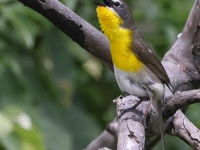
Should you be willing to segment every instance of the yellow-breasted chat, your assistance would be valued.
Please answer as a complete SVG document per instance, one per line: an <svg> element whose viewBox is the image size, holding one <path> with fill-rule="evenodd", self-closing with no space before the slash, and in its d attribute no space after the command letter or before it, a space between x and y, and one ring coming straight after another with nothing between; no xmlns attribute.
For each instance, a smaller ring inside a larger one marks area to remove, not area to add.
<svg viewBox="0 0 200 150"><path fill-rule="evenodd" d="M154 109L158 112L162 144L162 149L165 150L164 133L163 126L162 107L162 103L164 98L165 86L166 85L170 88L171 86L169 78L165 70L160 61L153 52L151 48L144 40L144 39L137 28L132 17L131 11L126 3L122 0L103 0L103 3L95 3L99 5L96 10L97 14L102 30L109 40L112 59L114 67L114 71L117 82L119 87L122 92L140 97L149 97Z"/></svg>

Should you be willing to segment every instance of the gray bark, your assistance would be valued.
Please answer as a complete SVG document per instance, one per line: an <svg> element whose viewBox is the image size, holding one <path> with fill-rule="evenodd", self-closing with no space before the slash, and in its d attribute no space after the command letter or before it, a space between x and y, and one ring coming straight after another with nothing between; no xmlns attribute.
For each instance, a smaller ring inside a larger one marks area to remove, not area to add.
<svg viewBox="0 0 200 150"><path fill-rule="evenodd" d="M192 147L195 149L199 149L200 133L198 129L193 125L179 109L184 107L193 103L199 102L199 90L193 90L200 87L200 19L200 0L195 0L193 7L181 35L163 58L162 63L166 70L173 86L175 91L180 93L173 95L166 87L165 97L165 101L163 105L163 112L165 123L166 133L177 136L182 139ZM101 60L113 71L112 61L109 49L109 44L107 39L104 35L57 0L17 0L20 2L41 14L71 38L83 48ZM120 150L128 147L124 145L130 144L130 149L135 146L139 149L143 148L148 149L152 148L159 141L160 137L157 115L152 108L147 116L148 120L146 123L147 127L144 127L140 119L148 103L149 102L143 102L135 111L126 113L120 118L116 128L104 131L103 133L88 145L87 149L89 150L107 147L113 149L117 146ZM139 99L135 98L126 97L121 100L116 101L118 111L125 106L130 106L130 103L133 104ZM116 137L116 136L118 136L118 141ZM182 92L187 91L189 92Z"/></svg>

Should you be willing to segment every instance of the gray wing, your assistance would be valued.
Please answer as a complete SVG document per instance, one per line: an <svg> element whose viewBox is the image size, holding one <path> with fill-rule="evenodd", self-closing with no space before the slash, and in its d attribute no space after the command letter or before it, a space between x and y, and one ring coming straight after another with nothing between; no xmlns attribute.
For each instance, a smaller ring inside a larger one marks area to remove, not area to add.
<svg viewBox="0 0 200 150"><path fill-rule="evenodd" d="M132 48L133 52L146 66L147 67L155 74L159 77L162 82L167 85L170 90L172 91L171 87L170 80L163 66L160 61L156 56L153 51L152 51L150 46L145 42L143 38L140 34L139 31L135 31L138 33L135 33L134 38L132 45Z"/></svg>

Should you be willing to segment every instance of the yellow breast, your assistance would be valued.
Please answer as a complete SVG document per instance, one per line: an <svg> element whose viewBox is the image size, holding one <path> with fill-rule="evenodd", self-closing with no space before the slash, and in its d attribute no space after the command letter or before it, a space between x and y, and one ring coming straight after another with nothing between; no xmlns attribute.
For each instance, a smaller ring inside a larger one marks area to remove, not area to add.
<svg viewBox="0 0 200 150"><path fill-rule="evenodd" d="M108 38L110 42L110 46L112 58L114 65L119 69L125 71L132 72L136 72L140 70L143 66L143 64L134 54L131 49L132 49L132 43L134 31L120 27L123 23L123 20L114 12L108 8L106 7L100 6L98 7L97 8L97 15L99 19L99 21L101 25L102 30L104 33Z"/></svg>

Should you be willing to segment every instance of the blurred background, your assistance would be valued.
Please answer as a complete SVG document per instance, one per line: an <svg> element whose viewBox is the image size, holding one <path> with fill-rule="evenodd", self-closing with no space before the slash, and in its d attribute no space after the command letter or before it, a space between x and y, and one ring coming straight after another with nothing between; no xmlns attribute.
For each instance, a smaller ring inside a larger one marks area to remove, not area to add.
<svg viewBox="0 0 200 150"><path fill-rule="evenodd" d="M108 123L116 116L115 108L112 102L115 98L121 94L118 88L113 74L107 67L94 57L86 52L43 17L15 0L0 0L0 150L80 150L86 147L88 143L100 134ZM137 25L146 39L154 49L161 59L165 53L175 41L178 35L182 30L194 1L184 0L127 0L131 7ZM62 3L67 6L98 29L99 27L95 11L96 6L89 0L61 0ZM167 149L182 149L187 150L191 149L183 141L171 136L166 136ZM187 115L196 125L200 125L198 111L198 104L190 107ZM161 149L159 145L154 149Z"/></svg>

